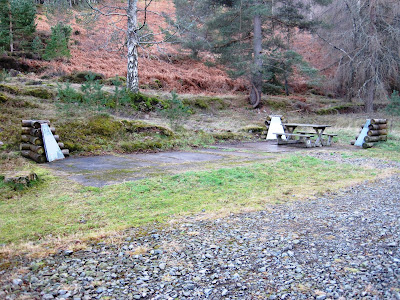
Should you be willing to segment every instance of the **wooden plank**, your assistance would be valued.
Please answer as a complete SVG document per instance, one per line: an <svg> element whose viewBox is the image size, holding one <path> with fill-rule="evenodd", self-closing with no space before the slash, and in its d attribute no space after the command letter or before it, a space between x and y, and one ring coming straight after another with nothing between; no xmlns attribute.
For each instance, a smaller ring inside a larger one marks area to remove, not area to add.
<svg viewBox="0 0 400 300"><path fill-rule="evenodd" d="M48 120L22 120L22 122L21 122L23 127L29 127L40 128L40 124L45 123L49 124L50 126L50 121Z"/></svg>
<svg viewBox="0 0 400 300"><path fill-rule="evenodd" d="M24 142L29 142L30 137L28 136L30 135L21 135L21 141Z"/></svg>
<svg viewBox="0 0 400 300"><path fill-rule="evenodd" d="M290 133L275 133L273 134L280 135L290 136L301 137L314 137L314 135L306 134Z"/></svg>
<svg viewBox="0 0 400 300"><path fill-rule="evenodd" d="M362 130L355 143L355 147L356 146L362 147L362 145L364 142L364 138L367 134L369 130L369 128L368 128L371 123L371 120L369 119L367 119Z"/></svg>
<svg viewBox="0 0 400 300"><path fill-rule="evenodd" d="M21 144L20 145L20 150L29 150L38 154L43 155L44 153L44 148L41 146L34 145L29 143L23 143Z"/></svg>
<svg viewBox="0 0 400 300"><path fill-rule="evenodd" d="M20 150L30 150L30 145L32 144L26 143L21 143L20 146Z"/></svg>
<svg viewBox="0 0 400 300"><path fill-rule="evenodd" d="M304 145L308 148L315 146L312 142L310 138L314 136L312 135L297 134L289 133L282 134L280 133L275 133L277 137L278 141L278 145L296 144L300 144ZM299 137L299 139L292 139L284 140L282 139L282 135L288 136L292 136Z"/></svg>
<svg viewBox="0 0 400 300"><path fill-rule="evenodd" d="M323 124L309 124L293 123L285 123L282 125L286 126L295 127L304 127L321 128L326 128L331 127L331 125Z"/></svg>
<svg viewBox="0 0 400 300"><path fill-rule="evenodd" d="M43 142L41 138L39 137L28 136L30 137L29 140L31 144L36 145L43 145Z"/></svg>

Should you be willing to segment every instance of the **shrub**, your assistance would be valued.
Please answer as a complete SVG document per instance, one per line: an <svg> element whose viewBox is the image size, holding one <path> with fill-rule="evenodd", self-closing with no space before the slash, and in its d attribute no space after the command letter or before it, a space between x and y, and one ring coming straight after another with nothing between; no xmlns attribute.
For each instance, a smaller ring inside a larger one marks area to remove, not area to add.
<svg viewBox="0 0 400 300"><path fill-rule="evenodd" d="M89 80L102 80L106 77L102 74L89 71L75 71L68 75L62 76L59 80L64 81L75 83L81 83L85 82Z"/></svg>
<svg viewBox="0 0 400 300"><path fill-rule="evenodd" d="M387 105L386 110L389 114L394 115L400 116L400 97L399 92L395 90L389 98L390 104Z"/></svg>
<svg viewBox="0 0 400 300"><path fill-rule="evenodd" d="M43 56L44 59L48 60L65 57L70 57L71 55L68 46L69 39L72 31L72 29L70 26L62 24L63 23L59 23L51 28L51 35L46 47L45 52Z"/></svg>
<svg viewBox="0 0 400 300"><path fill-rule="evenodd" d="M32 44L32 52L38 56L39 57L41 57L43 53L44 49L44 46L40 37L38 36L37 36L33 39Z"/></svg>
<svg viewBox="0 0 400 300"><path fill-rule="evenodd" d="M182 101L178 98L178 95L174 92L171 93L172 98L171 99L167 101L167 104L161 112L161 114L169 120L170 124L173 129L177 129L181 124L183 120L187 118L190 114L190 111L188 107L184 105Z"/></svg>
<svg viewBox="0 0 400 300"><path fill-rule="evenodd" d="M111 137L111 136L116 134L122 127L122 125L120 122L116 121L111 117L107 115L102 114L102 115L95 116L91 118L90 119L88 123L88 129L90 129L90 132L97 135L107 136Z"/></svg>
<svg viewBox="0 0 400 300"><path fill-rule="evenodd" d="M68 82L63 89L62 85L58 85L58 97L62 102L69 103L78 103L87 106L92 106L97 107L98 110L106 108L112 109L116 109L129 107L135 110L146 111L152 111L157 108L161 108L165 105L162 101L155 97L151 97L138 93L134 93L121 86L123 83L116 78L113 83L114 87L114 92L110 93L103 91L103 86L100 82L100 80L96 80L96 73L88 73L85 77L85 81L81 86L81 93L72 88Z"/></svg>
<svg viewBox="0 0 400 300"><path fill-rule="evenodd" d="M22 92L23 95L27 95L43 99L52 99L54 96L53 92L45 88L36 87L38 88L27 89Z"/></svg>
<svg viewBox="0 0 400 300"><path fill-rule="evenodd" d="M58 84L57 95L59 99L63 102L70 103L81 103L83 99L83 95L75 90L76 89L73 89L69 83L68 84L67 82L65 87L62 87L62 85Z"/></svg>
<svg viewBox="0 0 400 300"><path fill-rule="evenodd" d="M8 77L9 79L9 74L7 70L3 69L4 70L0 70L0 82L7 81Z"/></svg>
<svg viewBox="0 0 400 300"><path fill-rule="evenodd" d="M108 100L103 90L102 91L103 86L104 85L100 84L98 80L95 80L95 74L91 73L85 76L87 81L81 86L81 90L83 93L83 100L85 104L92 105L103 106L107 106Z"/></svg>
<svg viewBox="0 0 400 300"><path fill-rule="evenodd" d="M130 105L138 110L143 111L153 111L156 109L161 109L167 105L162 101L155 97L151 97L144 95L140 93L134 93L128 90L124 90L128 95L130 99Z"/></svg>

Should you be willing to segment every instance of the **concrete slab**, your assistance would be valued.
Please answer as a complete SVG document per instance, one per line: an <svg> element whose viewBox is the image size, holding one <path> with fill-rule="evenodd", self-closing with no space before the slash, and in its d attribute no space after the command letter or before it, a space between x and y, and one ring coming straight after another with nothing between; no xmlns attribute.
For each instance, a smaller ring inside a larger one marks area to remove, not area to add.
<svg viewBox="0 0 400 300"><path fill-rule="evenodd" d="M87 171L106 170L118 169L135 168L156 165L155 163L151 163L151 161L143 161L131 159L127 157L118 156L110 155L104 156L82 157L71 157L65 160L57 161L48 164L49 168L57 169L69 172L78 172Z"/></svg>
<svg viewBox="0 0 400 300"><path fill-rule="evenodd" d="M257 151L271 153L292 152L294 152L300 150L292 147L282 147L280 144L278 147L277 141L265 141L263 142L255 142L241 143L225 145L218 145L217 148L220 149L230 149L244 151L242 150L253 151Z"/></svg>
<svg viewBox="0 0 400 300"><path fill-rule="evenodd" d="M237 163L238 165L268 158L268 153L295 151L293 148L277 146L275 142L268 141L264 142L242 143L227 145L219 145L209 149L205 149L181 152L166 152L142 154L115 155L111 155L88 157L72 157L47 164L47 166L55 171L60 175L63 175L83 185L98 187L102 186L147 178L159 175L172 174L193 170L219 168Z"/></svg>

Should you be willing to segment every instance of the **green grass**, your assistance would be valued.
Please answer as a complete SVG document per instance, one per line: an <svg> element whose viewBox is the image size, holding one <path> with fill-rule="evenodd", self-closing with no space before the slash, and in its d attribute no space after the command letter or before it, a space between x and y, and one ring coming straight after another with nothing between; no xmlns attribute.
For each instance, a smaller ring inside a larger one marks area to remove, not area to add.
<svg viewBox="0 0 400 300"><path fill-rule="evenodd" d="M232 167L209 171L189 172L172 176L163 176L101 188L84 188L54 177L46 171L41 171L41 183L31 188L29 192L14 198L0 200L0 243L19 243L55 237L66 237L70 235L88 236L97 232L103 233L146 224L152 222L164 222L172 218L178 218L187 214L195 214L205 209L207 213L216 213L220 214L251 209L261 209L269 203L277 203L313 196L358 182L374 175L373 170L355 170L349 165L338 164L308 157L296 156L289 156L271 163L260 163L238 167Z"/></svg>
<svg viewBox="0 0 400 300"><path fill-rule="evenodd" d="M396 133L387 135L389 140L375 143L374 147L366 149L362 149L361 147L353 146L355 151L348 155L348 157L367 157L381 159L388 161L395 161L400 162L400 135ZM339 142L344 145L350 145L350 142L355 139L356 134L350 130L338 130ZM334 138L334 142L338 141L338 138Z"/></svg>
<svg viewBox="0 0 400 300"><path fill-rule="evenodd" d="M400 137L398 136L388 134L388 140L384 142L375 143L374 147L366 149L363 151L359 151L353 154L356 156L361 156L377 158L390 161L395 161L400 162Z"/></svg>

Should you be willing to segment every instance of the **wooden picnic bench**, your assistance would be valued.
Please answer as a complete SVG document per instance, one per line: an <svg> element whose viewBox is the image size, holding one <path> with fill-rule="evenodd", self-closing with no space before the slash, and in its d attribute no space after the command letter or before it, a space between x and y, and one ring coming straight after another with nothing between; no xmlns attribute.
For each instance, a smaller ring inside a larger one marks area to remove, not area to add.
<svg viewBox="0 0 400 300"><path fill-rule="evenodd" d="M278 145L293 144L303 144L305 147L310 148L314 146L314 144L311 139L315 135L307 134L287 133L273 133L277 135ZM283 134L286 138L286 140L282 138ZM293 138L298 136L298 139Z"/></svg>
<svg viewBox="0 0 400 300"><path fill-rule="evenodd" d="M285 123L281 125L283 125L285 133L280 135L280 137L277 136L279 145L290 144L296 144L298 143L303 144L307 147L311 147L316 146L320 147L323 146L330 146L332 142L332 138L338 135L334 134L324 134L325 129L332 126L331 125L321 124L311 124L289 123ZM297 127L310 128L314 129L314 133L303 131L294 132ZM315 143L310 139L316 136ZM285 136L286 140L281 137Z"/></svg>
<svg viewBox="0 0 400 300"><path fill-rule="evenodd" d="M327 139L321 139L323 146L330 146L332 143L332 139L337 136L337 134L329 133L322 133L322 137L327 137ZM310 134L314 134L314 133L302 131L296 131L296 133L300 134L304 134L308 135Z"/></svg>

